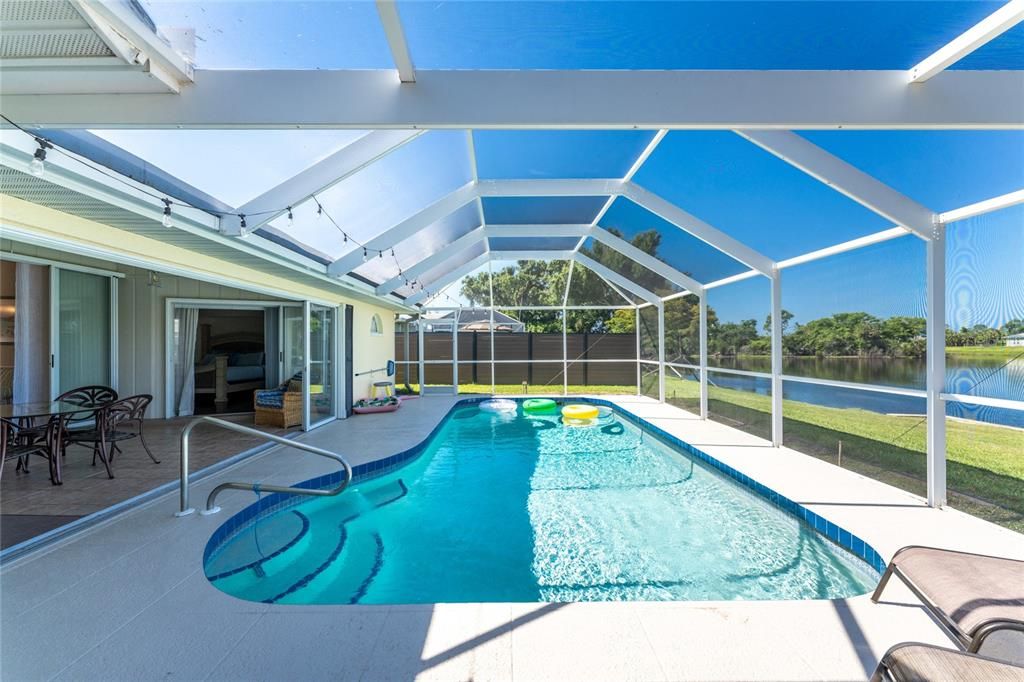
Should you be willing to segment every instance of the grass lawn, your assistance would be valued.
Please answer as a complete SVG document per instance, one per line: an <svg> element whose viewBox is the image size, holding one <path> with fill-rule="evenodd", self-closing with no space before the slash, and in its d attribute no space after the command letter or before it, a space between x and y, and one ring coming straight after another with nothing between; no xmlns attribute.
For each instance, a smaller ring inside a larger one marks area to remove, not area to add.
<svg viewBox="0 0 1024 682"><path fill-rule="evenodd" d="M791 400L784 400L784 444L794 449L922 496L926 493L925 425L922 417L898 417L857 409L830 408ZM947 472L950 504L956 508L1024 533L1024 431L972 422L947 420ZM712 418L733 427L767 438L770 434L770 397L746 391L712 387L709 391L709 408ZM694 412L697 408L698 383L669 376L666 380L666 395L669 402ZM569 394L634 394L635 386L574 386L569 386ZM461 384L459 392L491 394L490 384ZM530 386L529 394L562 393L560 384L546 387ZM518 394L522 392L521 384L497 385L497 394ZM838 457L840 440L842 444L842 461Z"/></svg>
<svg viewBox="0 0 1024 682"><path fill-rule="evenodd" d="M787 446L833 463L838 463L839 442L843 441L841 466L923 496L926 492L925 425L923 417L897 417L859 409L832 408L784 399L784 441ZM1024 533L1024 431L974 422L947 420L947 473L950 502L952 506ZM709 409L713 417L729 425L766 437L770 434L771 398L751 392L712 387L709 391ZM671 402L688 409L696 409L698 387L696 383L666 377L666 394Z"/></svg>
<svg viewBox="0 0 1024 682"><path fill-rule="evenodd" d="M1019 355L1024 354L1024 347L1010 347L1003 345L999 346L979 346L947 347L946 351L947 356L976 357L992 358L1009 360Z"/></svg>

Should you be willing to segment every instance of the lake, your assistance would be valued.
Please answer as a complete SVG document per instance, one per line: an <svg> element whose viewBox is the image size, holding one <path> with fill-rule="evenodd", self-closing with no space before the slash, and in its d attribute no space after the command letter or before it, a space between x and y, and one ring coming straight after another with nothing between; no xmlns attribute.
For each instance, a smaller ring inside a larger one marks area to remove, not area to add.
<svg viewBox="0 0 1024 682"><path fill-rule="evenodd" d="M784 374L833 380L919 389L925 389L926 359L888 358L843 358L787 357L784 361ZM1024 401L1024 357L1006 363L1010 358L982 358L947 355L946 392ZM925 399L919 398L801 383L784 381L784 398L832 407L857 408L884 413L925 414ZM1024 411L970 405L959 403L947 403L947 415L1024 428ZM747 390L768 394L770 390L769 380L713 372L709 379L717 386ZM709 358L709 365L732 369L770 372L770 359L766 355L734 358Z"/></svg>

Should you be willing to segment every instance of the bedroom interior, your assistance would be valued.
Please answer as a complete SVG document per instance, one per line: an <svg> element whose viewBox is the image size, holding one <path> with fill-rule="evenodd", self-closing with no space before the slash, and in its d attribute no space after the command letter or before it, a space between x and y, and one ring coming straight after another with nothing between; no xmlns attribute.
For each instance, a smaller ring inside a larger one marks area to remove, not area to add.
<svg viewBox="0 0 1024 682"><path fill-rule="evenodd" d="M196 369L195 374L195 414L247 412L252 410L252 394L254 390L266 388L277 383L275 362L273 376L267 375L265 321L270 316L263 309L206 309L200 308L198 312Z"/></svg>

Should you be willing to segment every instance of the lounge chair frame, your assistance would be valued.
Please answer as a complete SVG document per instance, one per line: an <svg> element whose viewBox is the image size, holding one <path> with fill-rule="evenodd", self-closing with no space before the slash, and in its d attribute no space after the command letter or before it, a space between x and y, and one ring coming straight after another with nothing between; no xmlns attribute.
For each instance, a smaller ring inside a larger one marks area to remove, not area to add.
<svg viewBox="0 0 1024 682"><path fill-rule="evenodd" d="M889 648L879 661L875 670L870 679L870 682L890 682L895 679L886 663L892 653L900 649L908 647L923 647L931 649L942 650L942 648L935 645L912 641L899 643ZM995 663L1013 666L1015 664L1002 660L985 656L972 652L965 652L961 655L966 655L975 658Z"/></svg>
<svg viewBox="0 0 1024 682"><path fill-rule="evenodd" d="M1013 619L989 619L979 624L970 632L965 632L943 611L932 603L922 590L899 567L896 560L903 552L913 549L943 549L921 545L908 545L898 550L889 562L884 573L871 597L872 602L878 602L890 578L895 574L922 603L927 611L939 624L962 650L974 654L978 652L985 639L993 633L1002 630L1009 630L1024 633L1024 622ZM951 550L961 554L986 558L1007 559L1004 557Z"/></svg>

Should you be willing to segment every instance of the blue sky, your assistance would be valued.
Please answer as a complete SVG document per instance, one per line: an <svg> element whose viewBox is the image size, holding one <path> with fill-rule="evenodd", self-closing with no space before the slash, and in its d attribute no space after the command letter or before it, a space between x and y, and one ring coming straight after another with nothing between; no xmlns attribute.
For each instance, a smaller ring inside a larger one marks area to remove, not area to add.
<svg viewBox="0 0 1024 682"><path fill-rule="evenodd" d="M1002 2L928 0L769 2L760 1L656 2L637 0L625 2L523 1L508 2L401 0L399 9L413 61L420 68L443 69L491 68L496 69L723 69L732 68L907 69L996 9ZM161 28L194 27L197 35L196 63L204 68L386 68L393 65L373 2L232 1L188 2L177 0L143 0L143 4ZM954 68L1007 68L1024 58L1024 26L1018 26L958 64Z"/></svg>
<svg viewBox="0 0 1024 682"><path fill-rule="evenodd" d="M903 0L892 2L821 2L399 2L413 61L420 68L831 68L908 68L1000 6L1003 2ZM677 131L669 134L636 175L635 181L772 258L783 259L888 228L891 223L728 131ZM194 27L197 35L196 63L203 68L389 68L393 65L373 2L194 2L143 0L160 28ZM1024 131L808 131L805 137L938 212L1024 188ZM360 133L337 131L106 131L102 135L228 203L238 205L348 143ZM467 181L471 174L463 131L433 131L325 193L325 204L346 230L365 240ZM784 273L784 304L802 321L844 310L866 310L880 316L923 312L923 247L917 238L907 238ZM996 324L1024 315L1024 209L1016 208L952 226L949 239L949 320L953 325ZM619 177L653 137L649 131L490 131L473 134L480 178ZM600 222L629 236L653 228L662 235L661 258L705 282L746 268L628 201L619 198ZM491 199L483 205L489 222L590 222L604 201L586 197L567 199ZM359 272L383 279L476 226L469 210L397 250L398 262L367 263ZM712 299L721 319L763 318L767 300L763 282L751 281L717 290ZM957 64L955 68L1019 68L1024 62L1024 25L1018 26ZM312 204L295 208L294 238L334 257L347 249L332 226L316 220Z"/></svg>

